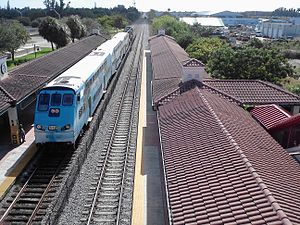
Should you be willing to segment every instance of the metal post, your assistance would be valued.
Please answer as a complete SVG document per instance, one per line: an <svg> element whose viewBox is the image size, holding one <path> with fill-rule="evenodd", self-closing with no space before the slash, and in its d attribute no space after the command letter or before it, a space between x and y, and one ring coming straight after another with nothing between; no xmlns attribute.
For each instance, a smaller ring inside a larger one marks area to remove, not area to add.
<svg viewBox="0 0 300 225"><path fill-rule="evenodd" d="M36 44L34 44L34 51L35 59L37 55L36 52Z"/></svg>
<svg viewBox="0 0 300 225"><path fill-rule="evenodd" d="M61 17L59 13L53 8L51 8L50 11L54 11L58 16L58 17L60 21Z"/></svg>
<svg viewBox="0 0 300 225"><path fill-rule="evenodd" d="M21 18L22 18L22 12L15 7L15 10L19 13Z"/></svg>

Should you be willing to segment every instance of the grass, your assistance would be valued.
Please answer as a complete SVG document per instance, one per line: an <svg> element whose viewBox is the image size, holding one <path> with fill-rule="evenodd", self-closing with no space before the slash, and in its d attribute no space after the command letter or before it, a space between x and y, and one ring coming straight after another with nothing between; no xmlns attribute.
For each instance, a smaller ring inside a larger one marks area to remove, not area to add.
<svg viewBox="0 0 300 225"><path fill-rule="evenodd" d="M282 78L281 83L282 87L287 90L295 94L299 95L300 93L300 80L298 80L294 78L290 77L287 77L283 79Z"/></svg>
<svg viewBox="0 0 300 225"><path fill-rule="evenodd" d="M16 58L15 57L15 61L11 60L7 60L8 71L9 70L10 70L16 66L21 64L32 60L35 59L35 54L33 53L29 54L28 55ZM37 52L36 53L36 58L40 57L51 52L52 52L52 48L42 48L41 51Z"/></svg>

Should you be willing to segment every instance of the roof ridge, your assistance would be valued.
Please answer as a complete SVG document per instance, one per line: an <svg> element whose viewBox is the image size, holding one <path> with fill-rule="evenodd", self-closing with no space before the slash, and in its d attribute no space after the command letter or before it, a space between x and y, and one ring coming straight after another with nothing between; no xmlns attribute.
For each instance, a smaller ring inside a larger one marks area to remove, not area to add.
<svg viewBox="0 0 300 225"><path fill-rule="evenodd" d="M196 80L190 80L190 81L183 82L185 83L180 82L178 87L174 90L170 92L158 99L154 105L157 108L162 102L162 104L167 101L169 101L176 97L187 90L193 89L195 87L200 87L200 82Z"/></svg>
<svg viewBox="0 0 300 225"><path fill-rule="evenodd" d="M171 51L171 47L167 41L166 42L165 38L163 38L164 41L167 45L169 50L178 63L182 66L182 64L179 60L174 53L174 51ZM172 40L171 38L170 40Z"/></svg>
<svg viewBox="0 0 300 225"><path fill-rule="evenodd" d="M279 86L272 83L260 80L255 80L258 81L258 82L263 84L265 85L273 88L284 93L291 95L299 99L300 102L300 96L299 96L284 89L279 87Z"/></svg>
<svg viewBox="0 0 300 225"><path fill-rule="evenodd" d="M203 85L208 88L211 89L211 90L216 92L226 97L230 98L234 101L238 103L239 105L243 105L242 101L229 94L226 93L216 88L211 86L211 85L205 83L205 81L203 81Z"/></svg>
<svg viewBox="0 0 300 225"><path fill-rule="evenodd" d="M267 199L271 206L275 211L277 215L283 224L284 225L292 225L291 221L288 218L281 207L278 203L273 195L254 168L241 149L237 143L226 128L216 113L203 94L204 93L201 93L199 89L197 90L203 102L207 107L210 112L215 119L221 129L222 132L226 135L230 142L233 146L238 154L239 154L244 164L252 175L255 180Z"/></svg>
<svg viewBox="0 0 300 225"><path fill-rule="evenodd" d="M3 93L7 95L7 96L12 100L8 102L11 103L12 103L16 101L16 99L6 90L5 89L0 83L0 90L4 92Z"/></svg>

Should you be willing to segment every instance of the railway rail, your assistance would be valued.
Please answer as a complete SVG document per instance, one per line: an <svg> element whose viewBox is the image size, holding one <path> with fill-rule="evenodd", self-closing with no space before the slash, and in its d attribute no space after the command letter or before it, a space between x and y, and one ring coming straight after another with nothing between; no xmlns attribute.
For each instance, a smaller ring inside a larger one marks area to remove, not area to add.
<svg viewBox="0 0 300 225"><path fill-rule="evenodd" d="M108 149L117 154L123 152L123 156L119 155L106 154L102 157L108 159L107 164L104 168L101 184L99 190L106 190L98 193L102 196L95 195L95 203L92 210L89 211L91 215L90 219L86 218L85 221L89 220L91 222L96 221L95 216L101 221L104 217L108 218L113 215L112 210L108 214L104 211L101 211L101 205L99 199L107 199L115 195L115 189L120 190L117 194L117 208L114 214L116 216L114 220L118 224L125 222L129 225L131 218L131 201L132 189L132 185L128 187L128 183L133 183L135 151L135 146L131 143L136 137L134 131L137 125L132 123L133 118L132 111L137 109L136 105L138 101L134 101L140 64L139 66L142 48L141 44L142 36L139 40L135 40L132 47L136 52L131 64L130 72L131 76L128 75L128 85L120 103L120 112L116 112L114 116L119 118L117 123L112 128L115 139L111 139ZM70 168L74 168L69 164L74 162L74 156L78 154L79 145L76 151L58 149L51 151L51 154L47 153L43 154L37 161L37 166L33 165L34 171L27 171L19 178L22 182L17 181L10 194L6 196L5 201L1 202L2 207L0 210L0 225L13 224L55 224L58 211L53 212L52 210L58 196L60 196L61 186L67 181L66 176ZM119 188L109 186L115 183L120 184ZM101 171L103 162L99 164L98 170ZM52 211L51 219L49 216L49 209ZM91 146L84 142L80 145ZM125 137L121 134L126 131ZM103 185L103 179L105 184L108 184L108 186ZM122 178L116 178L121 174ZM107 209L113 209L110 205ZM70 188L68 185L63 188ZM72 181L67 184L72 185ZM132 174L128 177L126 174ZM86 204L91 206L93 204ZM118 166L122 164L122 167Z"/></svg>
<svg viewBox="0 0 300 225"><path fill-rule="evenodd" d="M71 148L65 149L52 150L49 152L41 152L45 149L40 149L42 156L40 156L38 161L39 163L29 177L27 173L23 173L20 179L26 181L24 184L14 189L14 193L7 201L7 206L6 210L0 219L0 225L13 224L23 225L35 224L39 224L42 220L46 212L47 206L54 196L56 189L55 187L60 184L61 176L59 176L61 169L65 167L71 154Z"/></svg>
<svg viewBox="0 0 300 225"><path fill-rule="evenodd" d="M134 125L133 111L137 109L135 103L138 77L140 70L139 62L141 61L141 56L143 35L142 33L137 42L137 46L132 47L137 50L136 51L135 57L130 69L127 80L119 105L118 109L114 114L115 122L111 127L111 137L108 144L107 151L103 154L103 158L99 160L99 162L95 176L95 181L92 187L90 187L91 193L89 194L91 198L87 200L86 209L83 214L81 221L84 224L129 224L131 219L131 209L127 208L130 203L131 199L126 192L128 182L133 183L135 156L135 145L131 144L136 137L136 131L133 129ZM131 190L133 188L129 185Z"/></svg>

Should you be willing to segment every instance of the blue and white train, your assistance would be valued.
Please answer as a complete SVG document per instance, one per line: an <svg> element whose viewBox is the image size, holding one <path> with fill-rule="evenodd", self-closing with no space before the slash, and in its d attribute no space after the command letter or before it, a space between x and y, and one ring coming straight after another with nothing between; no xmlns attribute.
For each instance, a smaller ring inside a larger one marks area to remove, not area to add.
<svg viewBox="0 0 300 225"><path fill-rule="evenodd" d="M65 143L74 144L81 132L84 126L88 123L107 88L110 80L120 65L130 44L130 38L128 32L120 32L113 36L113 38L105 42L92 52L52 81L41 90L37 97L34 121L35 140L36 144L57 143Z"/></svg>

